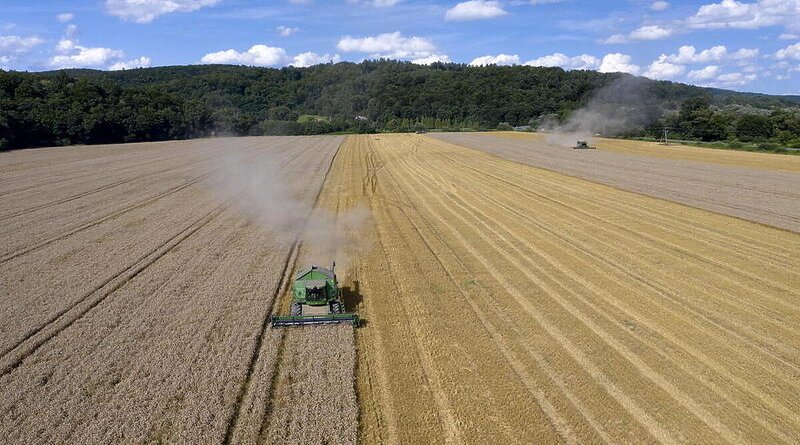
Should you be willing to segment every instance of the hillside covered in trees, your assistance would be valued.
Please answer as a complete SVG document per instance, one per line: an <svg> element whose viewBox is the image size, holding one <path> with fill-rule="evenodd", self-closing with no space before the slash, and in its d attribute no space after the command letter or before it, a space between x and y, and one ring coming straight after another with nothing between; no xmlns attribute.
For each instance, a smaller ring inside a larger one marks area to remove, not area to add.
<svg viewBox="0 0 800 445"><path fill-rule="evenodd" d="M676 137L700 140L757 141L800 147L800 97L763 95L705 88L616 74L521 66L474 67L461 64L435 64L427 66L391 61L369 61L276 69L235 66L196 65L113 71L72 70L40 73L0 72L0 149L60 145L128 142L190 138L212 135L311 134L337 132L409 131L424 127L444 130L487 129L510 125L559 125L581 115L575 111L594 106L604 116L614 117L619 125L601 127L606 135L653 136L664 126L669 126Z"/></svg>

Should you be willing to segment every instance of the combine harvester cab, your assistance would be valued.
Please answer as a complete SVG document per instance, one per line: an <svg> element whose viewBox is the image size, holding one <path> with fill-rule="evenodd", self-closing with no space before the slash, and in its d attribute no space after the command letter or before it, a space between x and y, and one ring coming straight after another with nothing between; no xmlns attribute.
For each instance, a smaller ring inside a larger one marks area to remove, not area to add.
<svg viewBox="0 0 800 445"><path fill-rule="evenodd" d="M576 149L594 149L595 147L590 146L587 140L578 140L576 144L573 148Z"/></svg>
<svg viewBox="0 0 800 445"><path fill-rule="evenodd" d="M290 316L272 316L271 321L272 327L279 327L326 324L347 323L357 326L360 321L358 315L354 313L346 313L335 273L335 261L330 269L314 265L298 272L293 283Z"/></svg>

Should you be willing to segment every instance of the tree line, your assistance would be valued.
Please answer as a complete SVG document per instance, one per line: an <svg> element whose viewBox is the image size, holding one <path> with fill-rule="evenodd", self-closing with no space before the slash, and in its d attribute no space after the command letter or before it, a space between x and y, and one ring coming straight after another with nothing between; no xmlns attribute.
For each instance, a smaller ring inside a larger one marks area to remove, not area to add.
<svg viewBox="0 0 800 445"><path fill-rule="evenodd" d="M0 71L0 149L46 146L168 140L220 135L316 134L339 132L416 131L425 128L451 130L496 128L501 124L510 126L537 125L545 119L564 121L620 80L634 82L636 94L611 94L606 107L630 112L639 119L623 132L627 135L650 135L663 126L674 127L681 137L703 140L746 139L790 143L800 138L798 123L799 98L734 92L645 79L626 75L543 67L501 66L473 67L462 64L417 65L406 62L380 60L355 63L324 64L306 68L289 67L278 69L217 65L199 65L151 68L112 72L81 70L34 73Z"/></svg>

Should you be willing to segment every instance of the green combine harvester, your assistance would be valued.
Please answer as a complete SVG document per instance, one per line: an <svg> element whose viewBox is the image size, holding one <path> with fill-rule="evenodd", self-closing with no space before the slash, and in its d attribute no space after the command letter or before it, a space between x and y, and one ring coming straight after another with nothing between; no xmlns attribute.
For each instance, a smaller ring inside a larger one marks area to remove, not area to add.
<svg viewBox="0 0 800 445"><path fill-rule="evenodd" d="M289 316L272 316L271 321L272 327L280 327L310 325L342 323L349 323L356 327L360 320L356 313L346 313L335 273L335 261L329 269L314 265L298 272L293 283L291 308Z"/></svg>

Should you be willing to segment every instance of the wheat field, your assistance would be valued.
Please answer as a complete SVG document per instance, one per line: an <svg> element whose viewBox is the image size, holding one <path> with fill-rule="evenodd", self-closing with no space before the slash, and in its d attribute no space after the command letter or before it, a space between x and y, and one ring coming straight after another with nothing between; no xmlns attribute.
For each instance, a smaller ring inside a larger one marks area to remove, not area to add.
<svg viewBox="0 0 800 445"><path fill-rule="evenodd" d="M268 329L268 316L274 312L301 250L302 228L288 224L268 225L253 209L250 184L235 181L244 173L267 171L277 174L296 213L314 207L342 138L329 137L223 139L62 149L27 150L2 154L0 192L3 251L0 258L0 435L8 443L257 443L266 441L275 409L270 409L274 376L286 371L280 354L285 333ZM330 407L312 404L339 395L340 405L355 413L352 327L316 340L330 355L342 354L345 365L305 391L312 397L308 408L328 415ZM287 342L311 354L291 361L324 363L308 340L289 336ZM355 433L355 416L343 417L345 428ZM291 430L286 437L304 439L310 433ZM275 186L265 179L256 186Z"/></svg>
<svg viewBox="0 0 800 445"><path fill-rule="evenodd" d="M669 152L627 141L602 141L596 153L557 148L535 135L489 134L224 138L162 143L27 150L0 154L0 437L7 443L368 443L796 443L800 438L800 235L793 229L800 204L794 158L676 148ZM365 319L357 330L345 325L272 330L268 316L288 311L293 272L310 264L327 265L335 259L345 305Z"/></svg>
<svg viewBox="0 0 800 445"><path fill-rule="evenodd" d="M358 385L362 413L361 438L366 443L506 443L595 442L792 443L799 439L800 339L798 335L800 272L796 267L800 246L797 234L542 170L424 136L381 135L350 138L338 155L362 178L361 190L372 208L377 239L375 251L360 261L358 273L364 297L362 311L370 323L358 332Z"/></svg>

